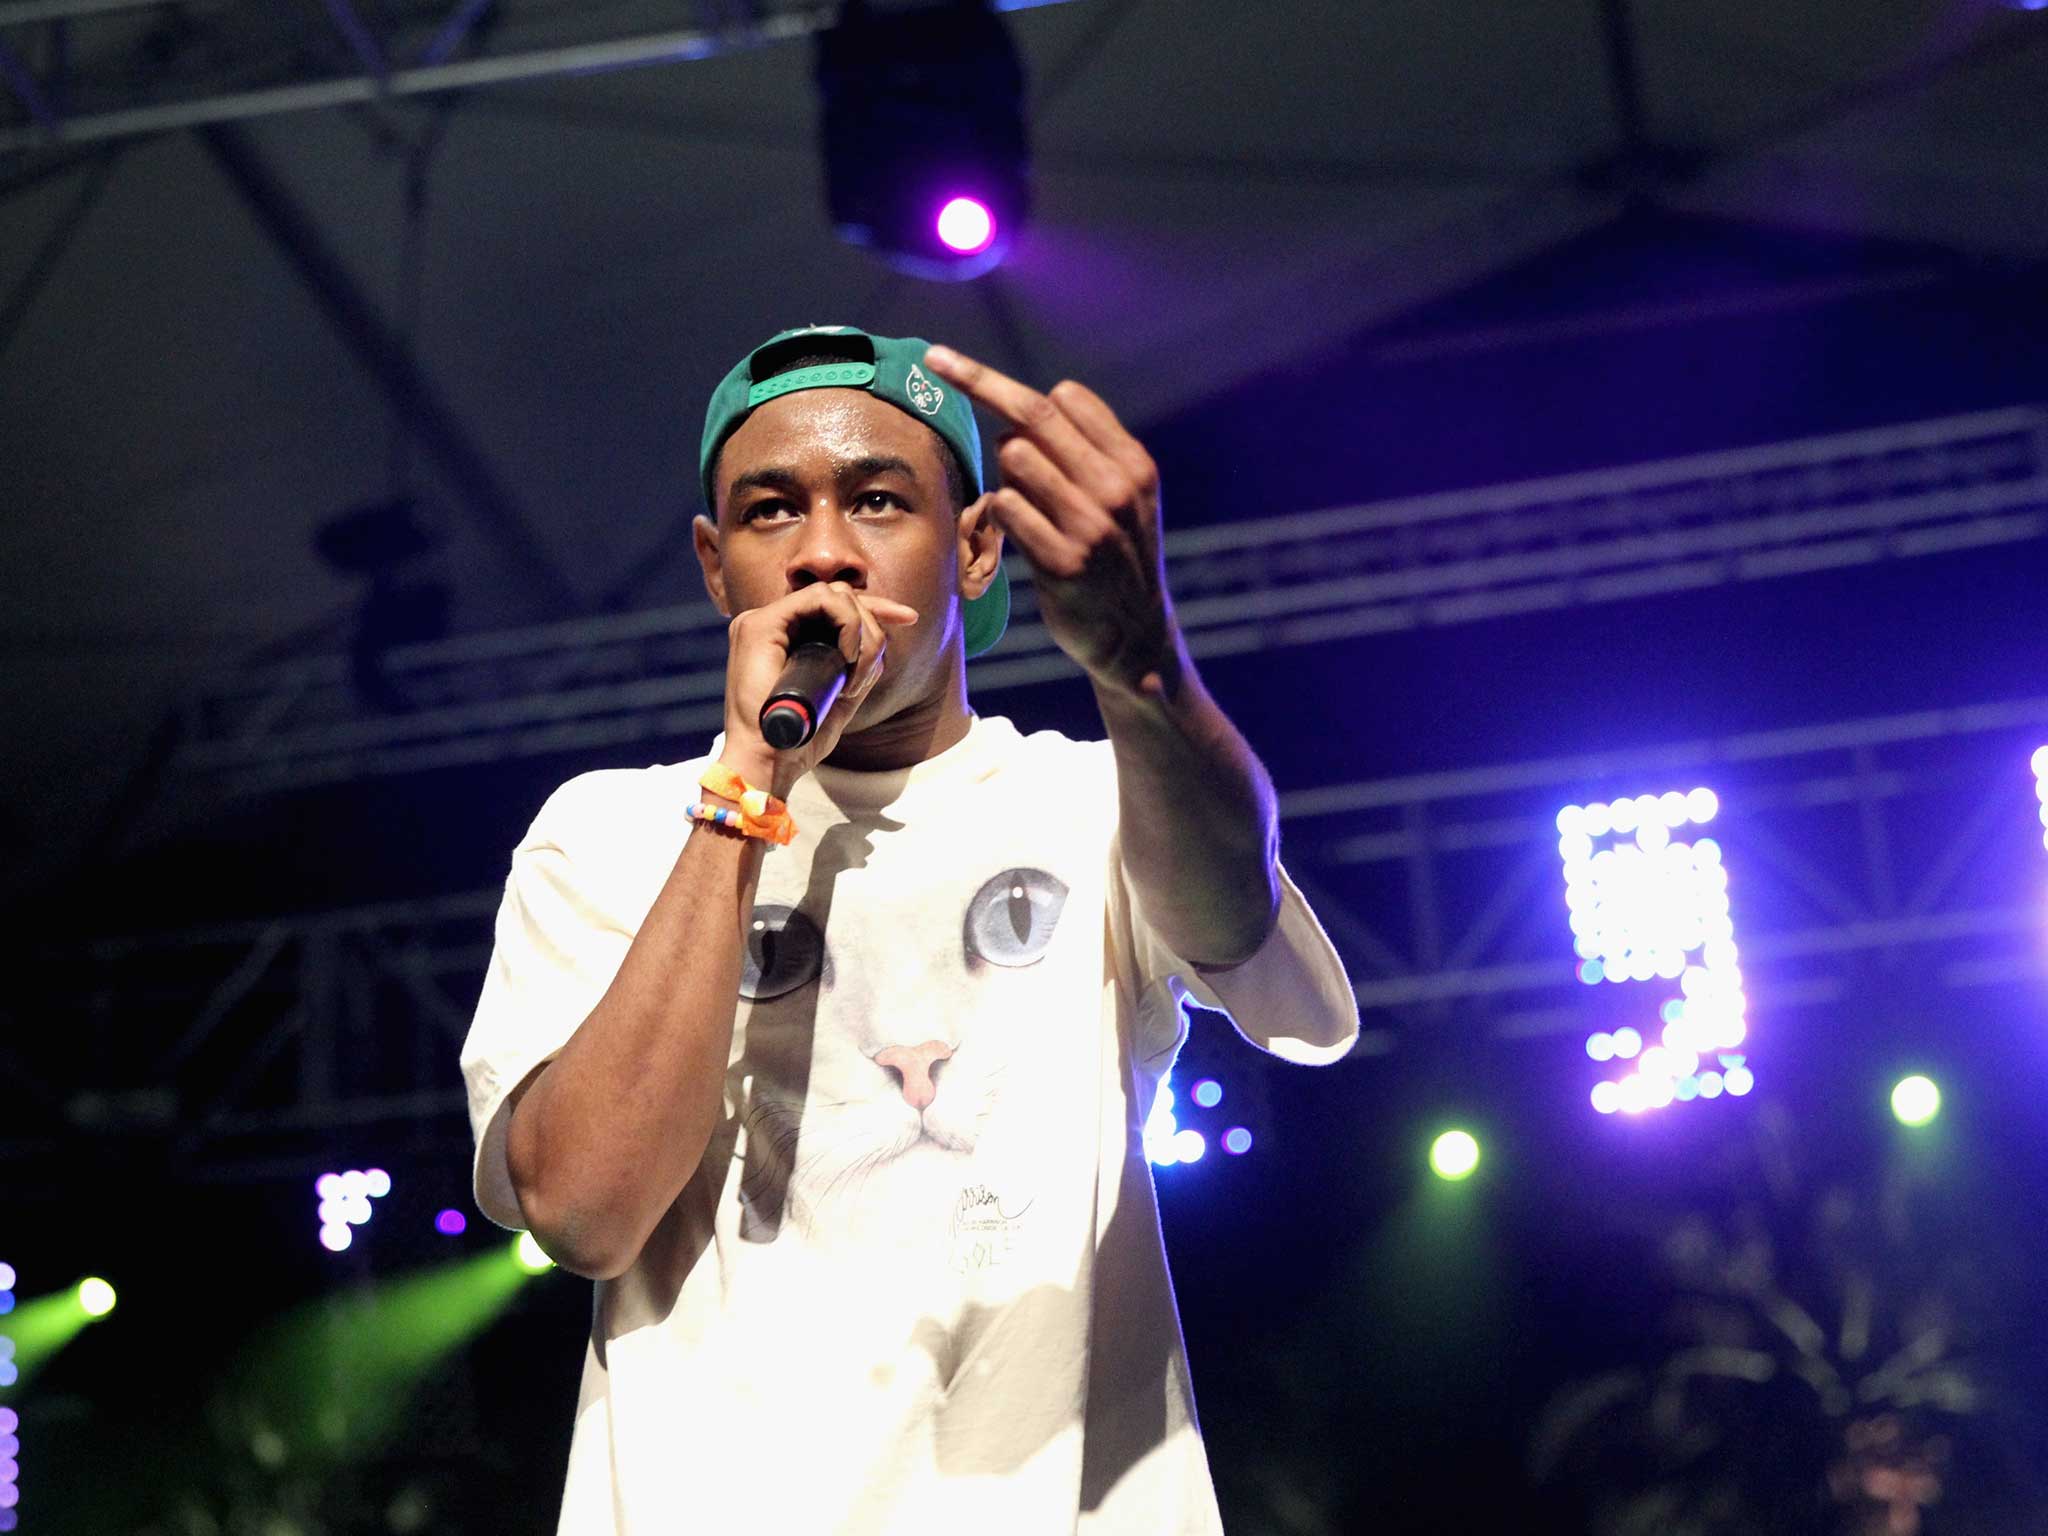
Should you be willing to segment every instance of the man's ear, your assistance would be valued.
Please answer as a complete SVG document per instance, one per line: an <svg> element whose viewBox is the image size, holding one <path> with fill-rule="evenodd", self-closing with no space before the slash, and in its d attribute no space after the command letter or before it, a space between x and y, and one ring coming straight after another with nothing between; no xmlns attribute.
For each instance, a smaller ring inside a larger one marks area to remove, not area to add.
<svg viewBox="0 0 2048 1536"><path fill-rule="evenodd" d="M717 526L709 517L699 513L694 519L692 526L694 548L702 573L706 591L720 613L730 619L732 612L726 598L724 575Z"/></svg>
<svg viewBox="0 0 2048 1536"><path fill-rule="evenodd" d="M961 511L956 524L960 578L960 595L964 601L980 597L993 582L1000 565L1004 534L990 513L994 493L985 493Z"/></svg>

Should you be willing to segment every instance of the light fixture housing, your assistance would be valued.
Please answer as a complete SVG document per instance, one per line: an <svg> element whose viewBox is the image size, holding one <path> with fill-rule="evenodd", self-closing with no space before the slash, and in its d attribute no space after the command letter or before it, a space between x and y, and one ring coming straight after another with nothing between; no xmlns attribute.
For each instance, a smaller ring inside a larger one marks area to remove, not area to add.
<svg viewBox="0 0 2048 1536"><path fill-rule="evenodd" d="M840 238L868 249L893 267L928 279L961 281L981 275L1001 263L1029 215L1031 198L1024 69L1008 30L986 0L914 0L887 6L875 0L846 0L837 21L816 38L815 72L822 103L820 125L829 217ZM971 241L960 238L964 202L978 205L989 222Z"/></svg>

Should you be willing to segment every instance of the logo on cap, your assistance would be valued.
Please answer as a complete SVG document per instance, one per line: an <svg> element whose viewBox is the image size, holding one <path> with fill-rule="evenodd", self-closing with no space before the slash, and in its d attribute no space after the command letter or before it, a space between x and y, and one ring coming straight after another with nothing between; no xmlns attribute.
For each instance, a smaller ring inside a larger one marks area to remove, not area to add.
<svg viewBox="0 0 2048 1536"><path fill-rule="evenodd" d="M911 403L923 414L934 415L940 410L944 400L944 392L926 376L918 365L913 364L906 381L906 392Z"/></svg>

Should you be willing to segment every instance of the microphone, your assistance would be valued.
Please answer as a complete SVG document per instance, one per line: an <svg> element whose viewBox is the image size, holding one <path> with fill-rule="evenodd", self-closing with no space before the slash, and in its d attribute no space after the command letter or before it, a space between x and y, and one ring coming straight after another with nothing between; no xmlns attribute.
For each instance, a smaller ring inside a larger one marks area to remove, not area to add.
<svg viewBox="0 0 2048 1536"><path fill-rule="evenodd" d="M807 744L844 687L851 669L840 647L838 623L819 613L798 620L791 628L787 662L762 707L758 721L765 741L776 750L787 750Z"/></svg>

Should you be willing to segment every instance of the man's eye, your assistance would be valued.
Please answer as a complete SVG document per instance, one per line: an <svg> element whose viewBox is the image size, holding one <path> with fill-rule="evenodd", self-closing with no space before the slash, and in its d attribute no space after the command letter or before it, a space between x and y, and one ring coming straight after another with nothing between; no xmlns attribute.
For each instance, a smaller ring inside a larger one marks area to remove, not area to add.
<svg viewBox="0 0 2048 1536"><path fill-rule="evenodd" d="M1069 889L1058 878L1042 870L1021 867L1007 870L986 882L970 901L964 921L964 941L969 955L1002 967L1017 968L1034 964L1042 957L1059 919Z"/></svg>
<svg viewBox="0 0 2048 1536"><path fill-rule="evenodd" d="M902 500L893 493L885 491L872 491L861 494L857 502L860 507L876 510L884 510L904 506Z"/></svg>
<svg viewBox="0 0 2048 1536"><path fill-rule="evenodd" d="M775 500L768 500L752 504L743 511L741 521L748 522L775 519L792 511L788 502Z"/></svg>
<svg viewBox="0 0 2048 1536"><path fill-rule="evenodd" d="M819 975L825 955L822 934L807 916L789 907L777 904L764 904L754 907L748 924L739 989L741 996L754 1002L776 998L809 983Z"/></svg>

